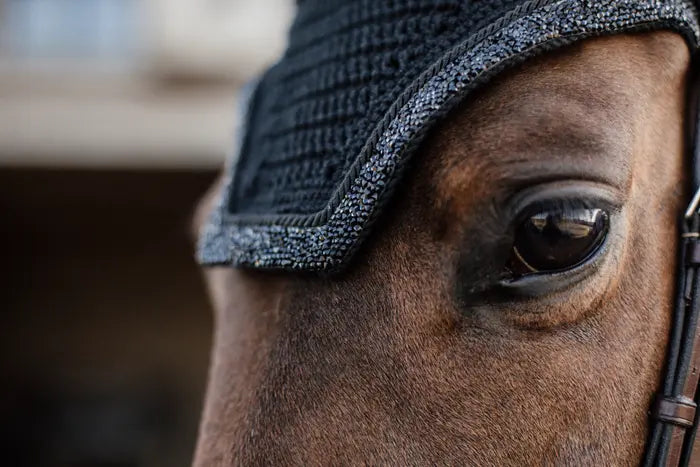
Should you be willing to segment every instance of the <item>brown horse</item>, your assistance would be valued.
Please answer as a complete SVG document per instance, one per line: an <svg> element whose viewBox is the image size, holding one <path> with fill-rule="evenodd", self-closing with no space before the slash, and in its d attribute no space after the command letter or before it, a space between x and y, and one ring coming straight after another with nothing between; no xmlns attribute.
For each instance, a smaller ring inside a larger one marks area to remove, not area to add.
<svg viewBox="0 0 700 467"><path fill-rule="evenodd" d="M216 310L216 331L208 390L195 460L195 465L442 464L507 465L633 465L642 457L647 429L647 412L663 366L673 294L676 224L682 197L684 106L689 53L681 37L667 31L589 40L532 61L502 76L458 107L431 134L415 156L415 162L390 210L345 274L331 277L255 272L221 267L205 271ZM494 213L506 213L507 193L533 184L548 190L584 193L612 205L606 252L584 266L575 281L565 274L533 276L537 292L517 297L480 297L481 272L507 260L508 249L494 232ZM201 222L211 203L205 199L198 218Z"/></svg>

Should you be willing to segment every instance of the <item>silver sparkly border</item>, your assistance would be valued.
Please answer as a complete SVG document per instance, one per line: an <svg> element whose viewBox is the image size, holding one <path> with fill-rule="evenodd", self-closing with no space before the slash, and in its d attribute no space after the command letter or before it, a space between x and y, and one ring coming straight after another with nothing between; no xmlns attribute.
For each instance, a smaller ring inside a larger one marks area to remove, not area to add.
<svg viewBox="0 0 700 467"><path fill-rule="evenodd" d="M696 43L700 37L700 29L694 8L687 0L624 0L620 1L562 0L537 8L484 38L462 54L448 61L438 73L429 78L401 108L378 140L372 152L336 208L322 226L295 226L270 224L248 225L231 221L226 215L234 168L229 167L217 204L201 233L198 248L198 261L204 265L225 264L252 268L320 271L338 269L346 263L369 229L374 214L386 189L406 156L406 148L434 116L478 78L506 60L557 40L565 41L657 25L670 24L694 37Z"/></svg>

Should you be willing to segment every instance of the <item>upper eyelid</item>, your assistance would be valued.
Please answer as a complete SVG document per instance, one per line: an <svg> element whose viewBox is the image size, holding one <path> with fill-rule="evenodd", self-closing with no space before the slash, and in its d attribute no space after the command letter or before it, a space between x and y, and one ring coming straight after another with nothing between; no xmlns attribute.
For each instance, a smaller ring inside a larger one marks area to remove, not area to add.
<svg viewBox="0 0 700 467"><path fill-rule="evenodd" d="M536 214L547 211L555 211L564 212L578 210L585 210L602 209L609 214L617 212L620 208L612 204L605 200L600 200L596 198L566 197L550 198L533 202L522 208L514 217L514 221L521 221Z"/></svg>
<svg viewBox="0 0 700 467"><path fill-rule="evenodd" d="M532 212L539 207L558 208L565 207L566 203L581 204L580 208L590 209L595 208L605 209L609 214L613 214L621 210L624 203L624 196L616 189L608 185L594 182L570 180L535 185L519 191L508 199L505 203L506 209L512 219L516 220L523 217L525 213Z"/></svg>
<svg viewBox="0 0 700 467"><path fill-rule="evenodd" d="M623 207L622 193L608 185L589 181L571 180L544 183L530 186L504 199L495 197L490 200L486 218L482 218L480 224L481 238L494 238L502 240L508 238L511 242L516 226L530 216L542 211L544 207L554 208L567 202L586 204L592 209L604 209L612 220Z"/></svg>

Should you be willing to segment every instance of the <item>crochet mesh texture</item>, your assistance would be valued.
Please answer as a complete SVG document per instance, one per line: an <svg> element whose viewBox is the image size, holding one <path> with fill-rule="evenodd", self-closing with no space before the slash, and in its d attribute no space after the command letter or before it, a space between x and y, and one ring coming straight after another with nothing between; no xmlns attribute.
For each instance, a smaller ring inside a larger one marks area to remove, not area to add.
<svg viewBox="0 0 700 467"><path fill-rule="evenodd" d="M524 2L515 0L485 1L443 0L305 0L298 3L298 14L290 30L288 47L282 59L262 77L249 110L247 132L236 169L229 211L235 214L313 214L325 207L375 127L401 92L444 53L508 10Z"/></svg>

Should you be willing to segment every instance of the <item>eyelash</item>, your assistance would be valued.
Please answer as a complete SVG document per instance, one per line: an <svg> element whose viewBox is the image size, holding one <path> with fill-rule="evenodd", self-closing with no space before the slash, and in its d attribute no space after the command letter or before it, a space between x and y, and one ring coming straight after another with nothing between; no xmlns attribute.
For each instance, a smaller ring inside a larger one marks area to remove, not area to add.
<svg viewBox="0 0 700 467"><path fill-rule="evenodd" d="M550 199L539 200L529 203L525 208L520 210L513 218L511 225L512 232L525 220L531 216L543 211L555 211L568 212L580 209L590 209L603 208L610 212L615 210L610 209L607 203L597 200L593 200L585 198L548 198Z"/></svg>

